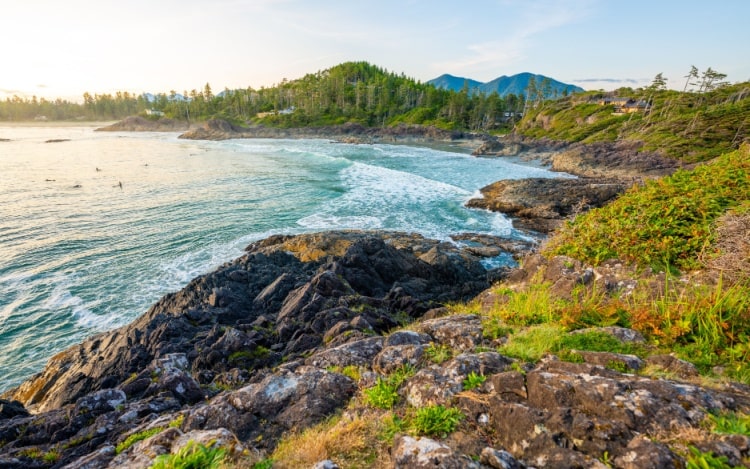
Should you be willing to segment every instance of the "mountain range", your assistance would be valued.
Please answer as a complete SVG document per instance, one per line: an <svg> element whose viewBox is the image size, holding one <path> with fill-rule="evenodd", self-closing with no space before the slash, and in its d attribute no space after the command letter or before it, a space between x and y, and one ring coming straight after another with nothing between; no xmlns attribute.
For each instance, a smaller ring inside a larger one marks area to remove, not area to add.
<svg viewBox="0 0 750 469"><path fill-rule="evenodd" d="M470 93L479 92L489 94L496 91L501 97L510 94L522 95L525 94L532 76L539 87L544 80L549 80L550 87L549 94L553 96L568 93L583 91L583 89L575 85L563 83L543 75L525 72L510 76L504 75L485 83L468 78L458 77L449 74L445 74L426 82L440 88L460 91L467 83Z"/></svg>

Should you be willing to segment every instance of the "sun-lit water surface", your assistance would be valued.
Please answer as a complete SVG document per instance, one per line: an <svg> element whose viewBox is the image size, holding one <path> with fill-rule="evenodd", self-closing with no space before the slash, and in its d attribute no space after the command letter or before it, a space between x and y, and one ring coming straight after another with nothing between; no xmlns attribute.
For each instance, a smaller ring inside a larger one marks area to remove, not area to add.
<svg viewBox="0 0 750 469"><path fill-rule="evenodd" d="M211 142L178 140L176 133L122 133L94 132L91 126L0 126L0 151L0 369L0 392L40 371L50 356L90 335L129 323L161 296L184 286L189 280L241 254L247 244L272 234L351 228L411 231L442 239L461 231L513 235L510 222L503 215L465 208L462 204L483 186L499 179L560 176L545 169L519 165L500 159L477 159L462 153L393 145L349 145L320 140L238 140ZM69 140L55 143L44 143L51 139Z"/></svg>

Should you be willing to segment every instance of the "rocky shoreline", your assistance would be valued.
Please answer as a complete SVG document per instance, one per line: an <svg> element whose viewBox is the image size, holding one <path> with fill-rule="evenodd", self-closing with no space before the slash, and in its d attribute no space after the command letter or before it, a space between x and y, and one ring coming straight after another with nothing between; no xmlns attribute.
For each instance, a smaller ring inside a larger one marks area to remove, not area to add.
<svg viewBox="0 0 750 469"><path fill-rule="evenodd" d="M455 237L461 244L441 242L405 233L342 231L292 236L273 236L248 246L245 255L191 281L183 290L163 297L132 324L93 337L52 357L43 371L0 397L0 468L147 468L160 454L175 453L189 441L219 445L248 466L267 457L285 435L294 434L342 413L347 419L370 418L357 397L405 365L414 371L398 388L398 398L415 408L438 404L458 409L464 417L457 431L445 436L416 438L400 432L393 437L386 467L560 468L579 467L656 468L683 467L686 461L671 440L688 433L693 446L739 466L750 457L750 438L739 435L717 435L702 430L707 414L750 411L750 388L733 383L703 385L694 366L666 354L644 358L606 352L580 352L574 364L552 354L536 364L525 364L495 351L508 337L486 336L481 315L448 315L445 304L476 299L486 312L502 299L489 286L501 278L509 289L521 289L533 278L542 278L563 299L582 286L608 291L631 283L639 275L613 263L595 269L568 258L545 259L528 253L533 246L517 241L470 234ZM470 201L469 206L508 213L523 228L546 234L576 212L603 204L642 179L670 173L678 167L655 155L642 155L636 146L572 145L510 137L504 140L425 129L370 130L354 126L299 131L237 128L217 120L187 131L182 138L329 138L352 143L392 142L412 143L470 141L481 157L518 157L521 153L581 177L496 182L482 189L483 198ZM480 260L506 252L526 257L521 269L486 271ZM644 341L636 331L620 328L600 329L623 343ZM446 361L435 365L428 352L436 347L452 351ZM469 393L463 387L470 375L483 375L487 381ZM108 130L144 130L133 121ZM647 367L661 371L646 377L636 372ZM349 367L359 370L356 379L343 371ZM330 460L315 467L336 467ZM157 128L176 130L163 122Z"/></svg>
<svg viewBox="0 0 750 469"><path fill-rule="evenodd" d="M406 364L415 372L398 388L399 397L411 406L446 405L460 410L464 418L458 430L442 439L395 434L388 464L393 467L553 468L603 467L603 454L611 468L681 468L685 461L666 444L672 434L691 432L694 445L739 465L750 453L750 437L701 433L702 423L708 413L750 412L750 389L742 385L701 386L694 366L663 354L646 358L603 352L580 352L581 363L563 362L552 354L537 364L526 364L493 351L505 338L484 336L481 316L447 315L443 304L475 298L489 307L499 300L476 253L452 244L399 233L349 231L272 237L249 245L245 255L191 281L183 290L165 296L132 324L93 337L53 357L43 372L2 396L0 408L0 468L147 468L158 455L177 451L189 441L220 445L247 465L264 458L286 434L298 432L342 411L352 419L365 410L351 399ZM615 285L632 280L632 273L615 263L593 269L565 257L548 260L535 255L527 259L523 269L504 274L511 289L541 275L560 296L570 295L576 285ZM623 328L602 329L623 342L643 341L637 332ZM434 364L427 351L437 346L452 351L444 363ZM487 377L483 384L469 393L462 384L472 374ZM664 371L670 379L634 374L647 365ZM347 366L359 370L357 380L344 372ZM128 446L139 435L148 435Z"/></svg>

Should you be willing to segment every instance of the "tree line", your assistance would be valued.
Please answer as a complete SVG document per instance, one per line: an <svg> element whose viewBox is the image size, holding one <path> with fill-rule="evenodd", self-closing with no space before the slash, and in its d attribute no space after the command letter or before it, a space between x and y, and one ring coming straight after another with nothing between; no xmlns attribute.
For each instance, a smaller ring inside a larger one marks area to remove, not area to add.
<svg viewBox="0 0 750 469"><path fill-rule="evenodd" d="M512 126L522 113L526 103L527 96L469 93L468 86L459 91L441 89L363 62L349 62L290 81L285 79L276 86L232 90L226 89L216 95L208 83L201 89L186 90L179 94L175 91L153 95L118 92L114 94L84 94L82 103L59 100L12 97L0 102L0 121L53 120L113 120L136 114L160 116L189 121L201 121L212 118L222 118L237 123L257 122L279 126L317 126L355 122L367 126L394 125L400 123L432 125L449 129L490 130ZM541 99L537 93L531 99Z"/></svg>

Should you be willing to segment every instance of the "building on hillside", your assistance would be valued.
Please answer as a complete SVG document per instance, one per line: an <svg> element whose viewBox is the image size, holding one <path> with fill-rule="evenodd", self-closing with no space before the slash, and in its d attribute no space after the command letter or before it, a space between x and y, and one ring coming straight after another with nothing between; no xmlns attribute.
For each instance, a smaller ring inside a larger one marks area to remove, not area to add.
<svg viewBox="0 0 750 469"><path fill-rule="evenodd" d="M164 112L158 110L148 109L144 112L146 112L146 115L153 116L161 117L164 116Z"/></svg>

